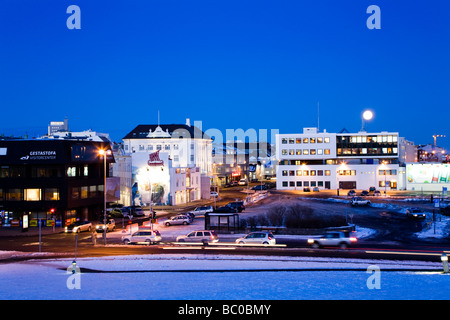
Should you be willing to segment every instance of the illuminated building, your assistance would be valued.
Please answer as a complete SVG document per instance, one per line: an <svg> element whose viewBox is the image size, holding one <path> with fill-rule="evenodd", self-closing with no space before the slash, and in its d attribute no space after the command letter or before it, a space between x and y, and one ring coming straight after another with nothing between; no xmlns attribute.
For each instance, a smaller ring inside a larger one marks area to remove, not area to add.
<svg viewBox="0 0 450 320"><path fill-rule="evenodd" d="M276 150L278 162L277 171L277 189L301 190L305 187L312 188L317 187L321 189L352 189L367 190L372 187L382 190L389 190L402 188L405 186L399 186L399 140L398 133L388 132L370 133L363 131L356 133L343 132L339 133L319 132L317 128L304 128L301 134L278 134L276 140L277 146Z"/></svg>
<svg viewBox="0 0 450 320"><path fill-rule="evenodd" d="M61 226L74 220L82 220L99 221L103 215L104 193L104 163L98 152L101 149L107 149L111 146L107 143L88 141L62 140L48 139L50 140L22 140L0 141L0 210L3 226L14 226L26 215L31 226L39 219L46 221L54 219ZM112 163L115 159L111 156L107 156L107 162ZM109 178L109 170L106 174ZM111 181L107 179L107 185ZM108 199L112 202L116 199Z"/></svg>
<svg viewBox="0 0 450 320"><path fill-rule="evenodd" d="M159 204L175 205L209 197L210 193L210 178L212 167L212 140L202 132L198 127L192 126L188 120L186 124L175 124L165 125L161 124L151 125L138 125L123 138L124 151L132 157L132 169L133 185L137 186L133 199L135 204L150 204L150 193L152 203Z"/></svg>

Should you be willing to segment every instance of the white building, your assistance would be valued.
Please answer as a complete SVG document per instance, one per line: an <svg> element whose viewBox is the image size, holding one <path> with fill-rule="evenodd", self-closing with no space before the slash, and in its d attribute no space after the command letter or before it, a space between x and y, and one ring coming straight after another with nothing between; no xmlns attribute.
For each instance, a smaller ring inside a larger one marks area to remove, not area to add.
<svg viewBox="0 0 450 320"><path fill-rule="evenodd" d="M330 133L325 131L319 132L317 128L304 128L303 133L293 134L278 134L276 139L277 145L276 149L278 162L277 171L277 189L286 190L301 189L305 187L324 189L349 189L368 190L371 186L384 191L386 185L386 190L401 188L398 184L399 180L399 160L398 133L390 132L369 133L364 131L356 133Z"/></svg>
<svg viewBox="0 0 450 320"><path fill-rule="evenodd" d="M126 135L123 139L124 151L132 156L133 183L137 183L137 194L143 203L148 203L150 198L144 195L152 193L152 202L175 205L209 197L209 179L212 169L212 140L198 128L191 125L188 119L186 124L154 125L139 125Z"/></svg>

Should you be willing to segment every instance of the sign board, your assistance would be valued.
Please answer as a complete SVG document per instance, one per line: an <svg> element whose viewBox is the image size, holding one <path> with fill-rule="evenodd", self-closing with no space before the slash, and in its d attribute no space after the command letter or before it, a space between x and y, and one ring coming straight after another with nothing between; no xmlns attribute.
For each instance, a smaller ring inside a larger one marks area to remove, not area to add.
<svg viewBox="0 0 450 320"><path fill-rule="evenodd" d="M439 208L440 204L440 200L438 199L434 199L434 206L435 208Z"/></svg>
<svg viewBox="0 0 450 320"><path fill-rule="evenodd" d="M443 187L442 189L442 193L443 195L447 195L447 187Z"/></svg>

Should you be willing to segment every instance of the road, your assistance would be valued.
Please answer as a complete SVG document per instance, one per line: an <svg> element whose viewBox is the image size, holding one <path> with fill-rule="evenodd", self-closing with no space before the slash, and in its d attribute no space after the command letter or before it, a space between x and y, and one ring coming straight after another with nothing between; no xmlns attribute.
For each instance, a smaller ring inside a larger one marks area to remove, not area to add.
<svg viewBox="0 0 450 320"><path fill-rule="evenodd" d="M321 201L315 194L309 197L303 197L297 193L290 194L274 192L271 196L255 205L250 205L240 215L242 219L255 215L264 214L272 206L286 205L290 203L300 203L324 214L331 212L346 216L349 221L361 227L376 230L374 234L367 238L359 240L355 246L344 250L334 248L314 249L309 248L307 242L307 236L276 235L277 243L286 247L269 248L263 247L243 247L234 245L234 241L240 235L231 235L219 234L219 245L199 246L183 246L170 244L179 235L204 228L204 221L202 217L196 218L192 225L165 227L161 224L156 226L163 236L163 244L148 246L136 245L126 246L121 244L122 231L107 234L107 246L104 246L100 234L94 247L91 233L82 233L78 235L61 233L46 234L41 237L41 252L50 252L64 256L75 256L75 246L77 256L131 255L137 254L178 253L274 255L310 256L354 258L440 261L440 256L443 252L450 253L450 242L448 238L440 239L420 239L415 236L424 226L428 222L407 219L404 214L381 207L358 207L354 208L345 203L328 201L325 195ZM0 250L10 250L30 252L39 252L39 236L19 235L12 237L0 236ZM222 199L222 203L239 196L244 197L246 193L236 193L227 190L228 196ZM386 201L381 198L377 201ZM230 243L224 247L224 243Z"/></svg>

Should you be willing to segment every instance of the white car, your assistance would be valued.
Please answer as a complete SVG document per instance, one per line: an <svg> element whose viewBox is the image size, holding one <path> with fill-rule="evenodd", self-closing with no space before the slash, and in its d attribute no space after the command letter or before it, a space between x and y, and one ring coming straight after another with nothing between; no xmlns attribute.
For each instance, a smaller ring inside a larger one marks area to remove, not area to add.
<svg viewBox="0 0 450 320"><path fill-rule="evenodd" d="M272 233L268 232L252 232L241 238L238 238L235 242L238 244L254 244L271 245L275 245L276 241Z"/></svg>
<svg viewBox="0 0 450 320"><path fill-rule="evenodd" d="M65 227L65 232L68 233L72 232L74 233L78 233L84 231L88 231L90 232L92 228L92 226L91 222L87 221L78 221L76 222L71 224Z"/></svg>
<svg viewBox="0 0 450 320"><path fill-rule="evenodd" d="M122 243L126 245L130 244L131 243L144 243L148 245L154 243L159 243L162 239L161 235L158 230L141 230L136 232L131 235L123 236L122 239Z"/></svg>
<svg viewBox="0 0 450 320"><path fill-rule="evenodd" d="M196 207L193 211L189 211L192 213L196 216L201 215L203 215L207 213L212 213L214 210L212 206L203 206L199 207Z"/></svg>
<svg viewBox="0 0 450 320"><path fill-rule="evenodd" d="M247 184L247 180L245 179L240 179L239 183L238 184L242 186L248 185Z"/></svg>
<svg viewBox="0 0 450 320"><path fill-rule="evenodd" d="M115 229L115 220L113 219L109 219L106 224L98 224L96 227L96 232L100 233L104 232L104 228L105 230L105 227L107 232L116 230Z"/></svg>
<svg viewBox="0 0 450 320"><path fill-rule="evenodd" d="M356 243L357 241L356 237L349 235L347 235L343 232L330 232L318 237L309 238L306 242L314 248L318 248L326 246L337 246L343 249Z"/></svg>
<svg viewBox="0 0 450 320"><path fill-rule="evenodd" d="M371 204L371 202L370 201L365 199L361 197L353 197L350 202L351 205L354 206L366 206Z"/></svg>
<svg viewBox="0 0 450 320"><path fill-rule="evenodd" d="M186 235L178 236L176 239L177 242L199 242L206 243L211 242L213 243L218 242L218 237L214 231L212 230L199 230L197 231L193 231L191 232Z"/></svg>
<svg viewBox="0 0 450 320"><path fill-rule="evenodd" d="M214 198L218 198L219 196L219 194L217 192L213 191L211 192L210 193L210 197Z"/></svg>
<svg viewBox="0 0 450 320"><path fill-rule="evenodd" d="M163 222L165 226L178 225L185 225L190 224L191 221L189 217L184 215L176 215L178 216L174 216Z"/></svg>

